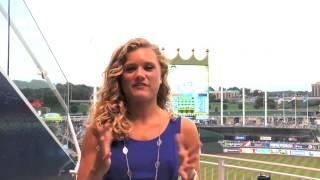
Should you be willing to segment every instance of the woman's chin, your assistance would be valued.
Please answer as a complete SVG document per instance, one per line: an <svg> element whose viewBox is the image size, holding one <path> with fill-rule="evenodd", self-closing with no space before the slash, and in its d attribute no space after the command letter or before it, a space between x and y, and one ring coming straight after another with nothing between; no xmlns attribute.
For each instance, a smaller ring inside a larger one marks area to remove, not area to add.
<svg viewBox="0 0 320 180"><path fill-rule="evenodd" d="M143 101L147 102L151 100L152 100L152 96L151 98L150 95L139 93L140 94L136 94L131 97L131 100L138 102L145 102Z"/></svg>

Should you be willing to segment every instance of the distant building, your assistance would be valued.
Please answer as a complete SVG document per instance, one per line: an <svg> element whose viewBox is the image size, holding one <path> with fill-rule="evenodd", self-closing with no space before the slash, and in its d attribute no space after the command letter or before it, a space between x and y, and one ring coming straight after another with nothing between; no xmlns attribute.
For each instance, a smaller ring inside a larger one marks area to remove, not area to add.
<svg viewBox="0 0 320 180"><path fill-rule="evenodd" d="M232 90L226 90L228 91L223 91L223 98L226 99L231 99L240 97L240 91ZM212 94L217 98L215 99L220 99L221 95L221 92L219 91L213 91Z"/></svg>
<svg viewBox="0 0 320 180"><path fill-rule="evenodd" d="M312 96L319 97L320 97L320 82L316 82L318 83L312 84Z"/></svg>

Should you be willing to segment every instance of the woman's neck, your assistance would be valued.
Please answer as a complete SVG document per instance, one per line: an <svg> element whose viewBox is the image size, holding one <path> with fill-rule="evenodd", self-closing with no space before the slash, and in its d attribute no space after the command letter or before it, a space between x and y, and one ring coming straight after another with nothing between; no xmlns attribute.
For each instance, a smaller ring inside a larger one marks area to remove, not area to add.
<svg viewBox="0 0 320 180"><path fill-rule="evenodd" d="M137 106L132 106L128 107L128 113L127 117L131 123L131 129L129 133L130 138L137 140L149 140L154 139L154 138L159 136L162 132L164 132L168 124L169 120L169 115L166 111L161 109L157 104L153 105L146 106L142 106L139 104L135 105Z"/></svg>
<svg viewBox="0 0 320 180"><path fill-rule="evenodd" d="M163 111L158 105L154 103L152 104L143 104L141 103L137 104L132 104L128 105L128 117L132 123L137 121L144 122L150 119L154 119L152 118L155 117L162 116L164 112Z"/></svg>

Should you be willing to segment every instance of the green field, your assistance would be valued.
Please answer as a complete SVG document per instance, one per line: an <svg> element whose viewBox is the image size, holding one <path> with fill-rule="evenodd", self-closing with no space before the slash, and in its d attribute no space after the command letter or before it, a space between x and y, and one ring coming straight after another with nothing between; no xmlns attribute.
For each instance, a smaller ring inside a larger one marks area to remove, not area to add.
<svg viewBox="0 0 320 180"><path fill-rule="evenodd" d="M258 160L262 161L280 163L294 165L299 166L310 167L320 169L320 158L310 157L289 156L283 155L268 155L246 154L219 154L219 155L236 157L238 158ZM320 172L313 171L286 167L278 166L271 165L266 163L266 164L257 163L234 160L225 160L224 163L227 164L241 166L274 171L305 176L316 178L320 178ZM225 168L225 180L233 180L237 179L242 180L255 180L260 173L261 172L254 171L242 170L231 168ZM218 166L214 165L201 164L201 174L202 180L212 180L210 179L217 180L218 178ZM300 178L291 178L287 176L280 175L270 174L272 180L289 180L302 179ZM201 156L201 160L206 161L214 162L218 162L218 158L206 157ZM269 173L263 173L261 174L269 175Z"/></svg>

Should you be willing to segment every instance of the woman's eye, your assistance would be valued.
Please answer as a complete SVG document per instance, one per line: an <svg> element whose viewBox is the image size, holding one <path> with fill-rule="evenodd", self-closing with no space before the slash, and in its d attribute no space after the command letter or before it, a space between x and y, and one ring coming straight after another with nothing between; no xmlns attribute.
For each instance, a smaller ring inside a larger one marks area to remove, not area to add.
<svg viewBox="0 0 320 180"><path fill-rule="evenodd" d="M134 66L126 66L124 69L124 71L128 73L132 72L136 70L136 67Z"/></svg>
<svg viewBox="0 0 320 180"><path fill-rule="evenodd" d="M153 65L149 64L147 65L145 65L144 68L146 71L150 71L155 67Z"/></svg>

